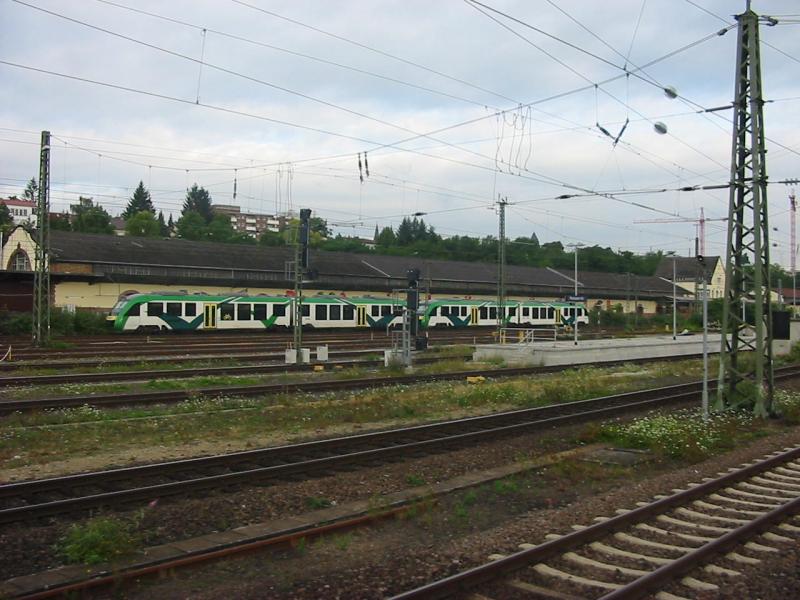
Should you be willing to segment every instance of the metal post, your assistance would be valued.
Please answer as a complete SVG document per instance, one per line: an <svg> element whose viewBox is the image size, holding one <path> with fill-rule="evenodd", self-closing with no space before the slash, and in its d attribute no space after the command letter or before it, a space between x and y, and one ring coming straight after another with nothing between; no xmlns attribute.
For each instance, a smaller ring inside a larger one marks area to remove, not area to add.
<svg viewBox="0 0 800 600"><path fill-rule="evenodd" d="M298 233L295 245L294 274L294 294L295 298L294 305L294 327L293 332L294 336L295 359L297 364L302 363L302 291L301 245L299 241L299 225L298 228Z"/></svg>
<svg viewBox="0 0 800 600"><path fill-rule="evenodd" d="M673 255L673 281L672 279L673 287L673 340L676 340L677 334L677 316L676 303L677 299L676 286L676 259Z"/></svg>
<svg viewBox="0 0 800 600"><path fill-rule="evenodd" d="M498 198L499 212L499 239L498 260L497 317L497 329L499 334L504 325L505 292L505 210L507 203L507 198Z"/></svg>
<svg viewBox="0 0 800 600"><path fill-rule="evenodd" d="M702 409L703 419L707 420L709 416L709 406L708 383L709 376L708 369L708 295L706 273L705 275L705 267L703 270L703 376L702 399Z"/></svg>
<svg viewBox="0 0 800 600"><path fill-rule="evenodd" d="M34 295L32 337L34 346L42 346L48 344L50 337L50 283L49 260L49 199L50 177L50 133L42 130L41 137L39 184L36 212L37 218L34 277Z"/></svg>
<svg viewBox="0 0 800 600"><path fill-rule="evenodd" d="M578 297L578 282L577 278L578 274L578 246L576 243L574 250L574 296ZM578 346L578 318L577 307L573 306L573 315L574 319L573 323L574 341L574 345Z"/></svg>
<svg viewBox="0 0 800 600"><path fill-rule="evenodd" d="M726 279L723 315L717 407L722 408L753 404L755 416L764 417L771 413L774 382L772 355L772 326L770 296L769 228L768 223L766 158L764 139L763 105L759 39L759 16L751 10L748 3L747 10L736 17L738 24L737 57L736 61L730 190L726 262ZM748 339L744 334L746 323L739 313L750 293L754 297L754 339ZM752 360L742 360L744 351L752 351Z"/></svg>

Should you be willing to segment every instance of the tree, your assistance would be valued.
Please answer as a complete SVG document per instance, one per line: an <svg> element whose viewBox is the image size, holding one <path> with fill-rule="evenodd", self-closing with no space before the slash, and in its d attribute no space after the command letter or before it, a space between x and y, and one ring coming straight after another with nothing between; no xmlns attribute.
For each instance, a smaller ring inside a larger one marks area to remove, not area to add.
<svg viewBox="0 0 800 600"><path fill-rule="evenodd" d="M125 210L122 214L123 219L127 220L142 211L147 211L155 215L155 211L149 191L144 186L142 181L140 181L133 195L129 200L128 204Z"/></svg>
<svg viewBox="0 0 800 600"><path fill-rule="evenodd" d="M13 227L14 223L13 218L6 204L0 204L0 231L5 234Z"/></svg>
<svg viewBox="0 0 800 600"><path fill-rule="evenodd" d="M23 194L24 198L31 201L36 201L38 194L38 186L35 178L31 178L31 179L27 184L25 190Z"/></svg>
<svg viewBox="0 0 800 600"><path fill-rule="evenodd" d="M161 237L161 228L159 222L149 210L142 210L137 213L126 220L125 230L128 235L139 237Z"/></svg>
<svg viewBox="0 0 800 600"><path fill-rule="evenodd" d="M396 245L397 240L394 231L391 227L384 227L377 236L376 241L377 245L383 248L388 248Z"/></svg>
<svg viewBox="0 0 800 600"><path fill-rule="evenodd" d="M158 217L159 233L160 237L168 237L170 229L164 219L163 211L159 211Z"/></svg>
<svg viewBox="0 0 800 600"><path fill-rule="evenodd" d="M328 238L331 234L331 232L327 225L327 221L319 217L310 217L309 222L309 231L312 233L317 232L321 238Z"/></svg>
<svg viewBox="0 0 800 600"><path fill-rule="evenodd" d="M281 233L267 230L260 237L258 241L259 245L271 247L282 246L286 244L286 241L284 237Z"/></svg>
<svg viewBox="0 0 800 600"><path fill-rule="evenodd" d="M49 217L49 223L51 230L67 231L71 231L72 229L69 215L62 213L51 213Z"/></svg>
<svg viewBox="0 0 800 600"><path fill-rule="evenodd" d="M176 226L178 237L184 239L197 241L207 239L208 232L206 227L206 223L202 215L194 211L185 211L182 217L177 221Z"/></svg>
<svg viewBox="0 0 800 600"><path fill-rule="evenodd" d="M229 218L224 215L216 215L207 226L207 239L216 242L229 242L233 240L235 234Z"/></svg>
<svg viewBox="0 0 800 600"><path fill-rule="evenodd" d="M88 233L96 233L111 234L115 231L111 223L111 217L101 206L95 205L92 198L81 197L78 204L70 206L70 210L73 216L71 220L72 230L77 232Z"/></svg>
<svg viewBox="0 0 800 600"><path fill-rule="evenodd" d="M210 224L214 216L211 198L209 192L195 183L191 188L187 190L186 198L183 204L182 211L182 216L184 216L189 212L194 212L199 214L203 219L206 224Z"/></svg>
<svg viewBox="0 0 800 600"><path fill-rule="evenodd" d="M175 232L176 228L173 219L172 213L170 213L167 223L168 230L167 235L171 235Z"/></svg>

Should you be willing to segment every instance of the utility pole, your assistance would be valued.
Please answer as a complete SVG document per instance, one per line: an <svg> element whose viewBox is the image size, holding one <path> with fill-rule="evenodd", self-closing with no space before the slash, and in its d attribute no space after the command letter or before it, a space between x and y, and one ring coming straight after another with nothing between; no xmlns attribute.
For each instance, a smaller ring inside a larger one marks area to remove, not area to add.
<svg viewBox="0 0 800 600"><path fill-rule="evenodd" d="M295 359L297 364L303 363L302 343L303 291L303 276L309 265L309 227L310 209L300 209L300 217L295 242L294 273L294 325L293 329L294 339Z"/></svg>
<svg viewBox="0 0 800 600"><path fill-rule="evenodd" d="M40 347L47 344L50 338L50 306L49 237L49 199L50 177L50 131L42 131L41 136L39 183L36 212L37 218L36 244L35 251L34 294L32 340L35 346Z"/></svg>
<svg viewBox="0 0 800 600"><path fill-rule="evenodd" d="M673 295L673 304L672 308L673 324L673 341L675 341L677 337L677 312L676 303L677 299L676 280L676 258L674 255L672 258L673 275L672 279Z"/></svg>
<svg viewBox="0 0 800 600"><path fill-rule="evenodd" d="M573 304L577 303L578 293L578 249L585 244L580 243L567 244L568 247L572 247L574 250L574 289ZM573 321L572 325L573 329L574 345L578 346L578 311L577 306L573 306Z"/></svg>
<svg viewBox="0 0 800 600"><path fill-rule="evenodd" d="M505 264L506 260L505 251L505 208L508 203L506 198L498 198L499 212L498 268L497 295L497 327L499 335L504 323L505 301Z"/></svg>
<svg viewBox="0 0 800 600"><path fill-rule="evenodd" d="M728 228L726 251L726 281L723 311L718 393L716 407L720 409L754 403L753 409L756 416L765 417L771 414L774 383L772 353L772 318L770 302L770 274L766 158L760 59L759 16L751 10L748 0L746 11L735 17L738 22L737 55L736 63ZM744 336L746 324L741 317L744 301L751 295L754 303L753 338ZM750 360L744 360L743 352L753 352Z"/></svg>
<svg viewBox="0 0 800 600"><path fill-rule="evenodd" d="M796 236L796 200L794 187L792 188L789 195L790 207L790 226L791 260L790 260L792 276L792 317L795 317L796 297L796 257L797 253Z"/></svg>

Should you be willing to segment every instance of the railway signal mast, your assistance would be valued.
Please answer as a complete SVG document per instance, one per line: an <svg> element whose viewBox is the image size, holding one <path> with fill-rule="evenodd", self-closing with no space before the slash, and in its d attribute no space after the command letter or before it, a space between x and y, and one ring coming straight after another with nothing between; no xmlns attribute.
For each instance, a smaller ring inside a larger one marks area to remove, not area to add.
<svg viewBox="0 0 800 600"><path fill-rule="evenodd" d="M661 224L668 223L679 223L692 222L696 224L697 230L698 247L695 253L700 256L706 256L705 247L705 223L713 221L727 221L727 218L722 218L706 219L704 215L704 210L702 206L700 209L700 216L697 220L686 217L681 217L657 219L637 220L633 222L637 224L644 223L657 223Z"/></svg>
<svg viewBox="0 0 800 600"><path fill-rule="evenodd" d="M748 0L745 12L735 17L738 23L737 55L736 64L728 227L726 250L726 279L723 309L721 352L716 408L721 409L754 403L753 411L756 416L765 417L771 413L773 392L772 329L770 298L770 274L766 160L759 38L759 15L752 11ZM747 323L742 316L742 308L748 296L752 297L754 310L753 337L746 335ZM745 351L752 351L752 360L742 360Z"/></svg>
<svg viewBox="0 0 800 600"><path fill-rule="evenodd" d="M32 339L34 346L42 346L48 344L50 337L50 316L49 223L50 159L50 131L42 131L41 138L39 184L36 210L37 224L35 252L34 279L34 290Z"/></svg>

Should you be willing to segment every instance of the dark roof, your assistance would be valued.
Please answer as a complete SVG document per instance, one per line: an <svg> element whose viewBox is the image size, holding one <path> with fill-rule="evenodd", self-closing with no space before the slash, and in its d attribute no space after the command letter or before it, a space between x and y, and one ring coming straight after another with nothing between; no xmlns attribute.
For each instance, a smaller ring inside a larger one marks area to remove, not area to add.
<svg viewBox="0 0 800 600"><path fill-rule="evenodd" d="M700 276L700 270L698 261L696 257L678 257L664 256L656 269L655 276L662 277L671 281L673 276L673 258L675 262L676 281L682 281L693 280ZM717 262L721 260L719 256L705 256L706 272L709 278L716 268Z"/></svg>
<svg viewBox="0 0 800 600"><path fill-rule="evenodd" d="M85 234L52 230L51 235L51 251L54 261L82 263L206 269L271 272L283 275L286 271L286 263L295 257L292 248L190 241L178 239ZM437 260L416 256L398 256L336 252L311 251L311 266L319 273L320 281L334 282L340 278L359 278L357 286L368 280L384 282L383 286L398 287L398 281L404 283L408 269L419 268L423 285L432 280L436 289L445 289L454 293L475 293L496 286L498 268L494 263ZM672 296L672 285L657 277L578 271L579 293L611 292L621 298L638 292L653 296ZM506 269L506 283L509 288L527 289L529 293L571 294L574 285L572 271L508 265Z"/></svg>

